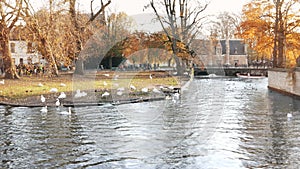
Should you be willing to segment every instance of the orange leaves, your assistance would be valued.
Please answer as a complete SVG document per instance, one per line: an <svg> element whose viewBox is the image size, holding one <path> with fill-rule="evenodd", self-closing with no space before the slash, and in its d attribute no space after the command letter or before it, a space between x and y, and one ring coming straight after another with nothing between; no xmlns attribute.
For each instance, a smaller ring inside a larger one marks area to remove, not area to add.
<svg viewBox="0 0 300 169"><path fill-rule="evenodd" d="M111 52L112 51L116 51L116 50L120 51L117 53L122 53L124 57L128 58L129 56L130 58L133 53L143 50L148 49L161 49L167 51L172 51L172 42L169 42L167 36L164 34L158 33L148 34L143 32L139 32L131 35L126 38L122 41L116 44L108 53L109 56ZM183 42L177 41L176 43L176 47L178 56L187 59L190 57L189 51L187 47Z"/></svg>

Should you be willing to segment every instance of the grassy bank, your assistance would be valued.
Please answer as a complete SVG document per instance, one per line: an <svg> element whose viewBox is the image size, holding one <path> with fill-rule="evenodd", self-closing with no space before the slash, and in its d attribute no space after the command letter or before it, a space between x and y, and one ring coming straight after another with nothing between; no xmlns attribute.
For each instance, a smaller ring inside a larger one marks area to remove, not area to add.
<svg viewBox="0 0 300 169"><path fill-rule="evenodd" d="M34 98L39 99L39 96L42 95L57 96L61 92L70 93L68 94L74 93L79 89L82 91L98 91L100 96L104 91L109 91L116 90L122 88L128 91L132 91L129 86L135 86L136 90L133 91L138 94L143 88L147 88L150 90L154 88L158 88L160 86L178 86L179 82L177 78L169 75L165 72L117 72L119 73L111 72L102 72L90 73L86 75L80 76L81 75L65 74L61 75L58 77L45 77L39 76L23 77L19 80L5 80L5 84L0 84L0 101L13 102L17 102L21 100L25 101L29 98ZM51 92L52 88L56 88L59 92Z"/></svg>

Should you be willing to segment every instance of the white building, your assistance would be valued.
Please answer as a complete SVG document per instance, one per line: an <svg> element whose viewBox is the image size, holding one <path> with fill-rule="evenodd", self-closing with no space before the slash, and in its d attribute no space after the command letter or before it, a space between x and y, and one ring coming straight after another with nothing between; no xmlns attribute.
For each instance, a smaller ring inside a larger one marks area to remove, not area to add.
<svg viewBox="0 0 300 169"><path fill-rule="evenodd" d="M34 50L33 43L24 41L25 40L12 40L8 43L10 43L10 48L13 61L16 64L14 65L25 64L29 64L38 63L40 60L40 56L37 51Z"/></svg>

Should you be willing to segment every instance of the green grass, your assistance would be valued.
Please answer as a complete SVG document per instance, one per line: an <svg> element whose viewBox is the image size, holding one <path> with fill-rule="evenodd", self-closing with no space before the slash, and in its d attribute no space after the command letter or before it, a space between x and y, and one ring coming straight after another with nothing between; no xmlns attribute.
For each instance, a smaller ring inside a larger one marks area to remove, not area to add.
<svg viewBox="0 0 300 169"><path fill-rule="evenodd" d="M137 74L129 73L122 73L117 80L113 79L114 75L110 72L110 77L105 77L98 73L96 77L81 76L83 77L73 78L73 75L63 75L59 77L52 78L44 77L23 77L19 80L5 80L5 84L0 86L0 97L8 99L17 99L24 98L32 96L37 96L43 94L50 94L50 88L57 88L59 92L72 92L78 89L83 90L107 90L121 88L119 87L129 88L130 85L134 85L138 91L145 87L148 88L153 88L156 86L164 85L165 86L178 86L178 78L169 76L149 78L149 72L141 72ZM43 87L38 86L39 82L43 84ZM67 86L60 86L62 82Z"/></svg>

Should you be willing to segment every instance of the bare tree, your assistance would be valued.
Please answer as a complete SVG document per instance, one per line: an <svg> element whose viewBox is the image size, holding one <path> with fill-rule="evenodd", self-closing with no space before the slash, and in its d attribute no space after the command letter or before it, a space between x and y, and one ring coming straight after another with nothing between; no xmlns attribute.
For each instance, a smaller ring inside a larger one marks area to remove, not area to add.
<svg viewBox="0 0 300 169"><path fill-rule="evenodd" d="M211 22L214 24L212 25L214 30L213 31L217 33L218 37L218 38L225 39L226 41L226 47L225 64L228 65L229 65L229 50L230 52L229 40L230 38L234 38L236 33L237 33L240 22L240 18L234 14L232 13L226 12L222 12L217 16L217 20Z"/></svg>
<svg viewBox="0 0 300 169"><path fill-rule="evenodd" d="M176 64L177 71L179 75L183 73L184 65L177 56L178 51L176 43L179 41L184 42L188 47L192 41L197 35L202 25L201 24L204 18L201 15L208 5L208 3L203 4L203 5L198 2L200 1L182 0L163 0L154 2L154 0L150 0L150 6L154 11L164 31L167 35L169 42L172 42L172 50L175 57L174 57Z"/></svg>
<svg viewBox="0 0 300 169"><path fill-rule="evenodd" d="M16 71L16 69L12 59L9 43L10 38L10 34L13 29L16 25L20 18L22 11L24 8L24 1L26 0L14 0L16 1L1 0L0 3L0 47L2 52L4 70L5 74L5 78L10 79L19 79L19 77Z"/></svg>
<svg viewBox="0 0 300 169"><path fill-rule="evenodd" d="M76 66L75 73L78 74L84 74L84 69L83 64L84 58L80 57L79 56L80 52L83 48L84 43L85 45L86 40L83 35L85 32L88 26L99 16L101 16L102 23L103 27L106 23L105 22L105 10L109 5L111 2L111 0L108 0L105 2L101 0L100 9L98 9L94 14L93 7L94 0L91 0L90 6L91 10L91 15L89 19L85 22L80 22L80 21L76 12L76 0L65 0L70 3L69 4L69 13L72 19L72 24L75 30L74 33L75 38L76 36L76 50L75 54L76 58Z"/></svg>

